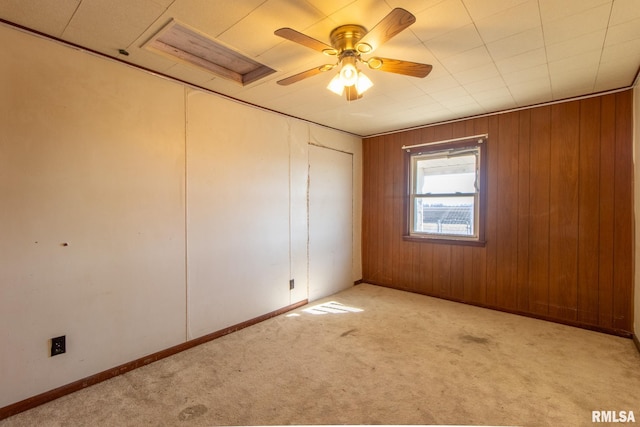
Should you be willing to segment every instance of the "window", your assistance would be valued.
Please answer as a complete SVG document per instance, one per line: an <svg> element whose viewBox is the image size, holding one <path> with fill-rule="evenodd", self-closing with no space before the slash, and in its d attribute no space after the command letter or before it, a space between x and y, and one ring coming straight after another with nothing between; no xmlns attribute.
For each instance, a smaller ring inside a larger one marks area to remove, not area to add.
<svg viewBox="0 0 640 427"><path fill-rule="evenodd" d="M403 148L407 150L409 176L408 219L408 239L430 239L458 243L467 242L482 243L484 239L483 222L484 191L485 135L458 140L446 141Z"/></svg>

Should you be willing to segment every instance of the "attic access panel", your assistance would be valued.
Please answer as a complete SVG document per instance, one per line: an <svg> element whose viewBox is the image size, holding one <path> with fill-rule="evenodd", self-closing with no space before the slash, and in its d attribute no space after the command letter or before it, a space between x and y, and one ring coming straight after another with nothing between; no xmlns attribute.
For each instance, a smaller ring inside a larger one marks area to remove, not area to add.
<svg viewBox="0 0 640 427"><path fill-rule="evenodd" d="M254 82L275 72L275 70L257 62L215 41L203 34L175 20L171 21L143 45L144 48L201 68L218 76L236 82L243 86Z"/></svg>

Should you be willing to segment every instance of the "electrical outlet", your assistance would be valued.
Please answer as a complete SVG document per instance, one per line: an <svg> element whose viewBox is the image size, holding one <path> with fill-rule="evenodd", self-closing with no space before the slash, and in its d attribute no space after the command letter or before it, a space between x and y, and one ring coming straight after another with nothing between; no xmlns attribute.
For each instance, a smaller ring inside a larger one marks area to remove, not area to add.
<svg viewBox="0 0 640 427"><path fill-rule="evenodd" d="M295 286L294 281L294 279L290 279L289 284L290 291L291 290L293 290Z"/></svg>
<svg viewBox="0 0 640 427"><path fill-rule="evenodd" d="M66 351L66 336L60 336L51 339L51 349L50 353L51 357L61 354L65 353Z"/></svg>

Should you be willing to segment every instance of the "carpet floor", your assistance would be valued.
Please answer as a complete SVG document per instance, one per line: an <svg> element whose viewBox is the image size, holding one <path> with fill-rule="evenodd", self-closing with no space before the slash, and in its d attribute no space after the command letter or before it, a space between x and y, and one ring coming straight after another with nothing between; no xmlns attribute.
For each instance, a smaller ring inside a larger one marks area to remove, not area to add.
<svg viewBox="0 0 640 427"><path fill-rule="evenodd" d="M631 411L640 423L640 356L632 340L376 286L362 284L332 296L194 348L0 421L0 427L27 426L162 426L370 424L575 426L592 425L592 411Z"/></svg>

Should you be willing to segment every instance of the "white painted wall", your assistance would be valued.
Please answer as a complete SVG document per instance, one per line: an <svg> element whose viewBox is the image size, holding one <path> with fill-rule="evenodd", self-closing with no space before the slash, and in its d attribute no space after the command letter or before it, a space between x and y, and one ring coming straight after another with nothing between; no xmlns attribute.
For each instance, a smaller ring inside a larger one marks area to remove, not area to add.
<svg viewBox="0 0 640 427"><path fill-rule="evenodd" d="M194 338L282 307L289 304L289 239L289 140L287 120L262 111L253 111L249 118L245 113L247 107L196 91L188 93L187 197L189 209L187 216L189 320L189 338Z"/></svg>
<svg viewBox="0 0 640 427"><path fill-rule="evenodd" d="M0 94L0 307L0 408L132 360L308 298L307 210L308 142L331 146L354 154L353 280L360 279L361 142L359 138L247 106L175 83L114 62L0 25ZM48 357L48 338L67 335L67 354ZM263 205L257 217L247 207L253 203ZM288 291L288 279L296 278L296 289Z"/></svg>

